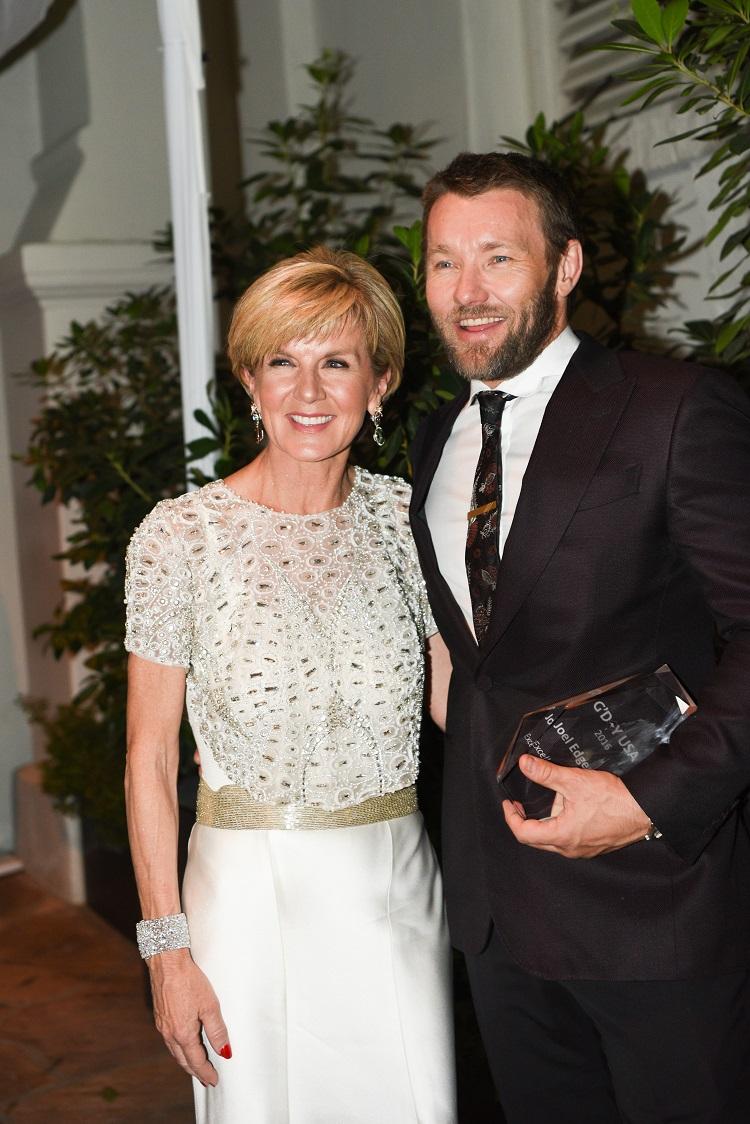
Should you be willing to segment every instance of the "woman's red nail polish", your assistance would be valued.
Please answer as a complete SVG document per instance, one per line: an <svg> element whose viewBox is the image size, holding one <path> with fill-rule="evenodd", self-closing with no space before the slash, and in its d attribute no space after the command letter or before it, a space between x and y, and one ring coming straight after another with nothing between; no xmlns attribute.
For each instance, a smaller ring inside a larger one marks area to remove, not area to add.
<svg viewBox="0 0 750 1124"><path fill-rule="evenodd" d="M228 1060L232 1058L232 1052L230 1044L226 1043L219 1052L222 1057Z"/></svg>

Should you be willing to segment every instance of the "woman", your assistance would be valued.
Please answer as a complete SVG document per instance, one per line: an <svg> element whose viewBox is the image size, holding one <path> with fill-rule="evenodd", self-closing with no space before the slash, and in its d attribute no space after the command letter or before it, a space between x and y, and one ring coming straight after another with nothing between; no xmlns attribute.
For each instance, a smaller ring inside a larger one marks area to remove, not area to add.
<svg viewBox="0 0 750 1124"><path fill-rule="evenodd" d="M238 302L228 336L231 366L252 399L252 416L268 437L262 452L244 468L191 494L159 503L134 534L128 557L129 730L127 792L131 845L143 911L138 940L150 970L157 1024L172 1054L194 1078L197 1121L227 1124L384 1124L449 1124L455 1120L448 956L439 873L414 799L425 636L434 633L407 521L408 486L349 466L348 453L368 413L380 443L381 402L398 384L403 362L404 326L394 295L378 272L355 255L319 248L280 263L253 284ZM178 731L186 683L188 712L200 753L202 777L180 908L176 869ZM444 646L432 636L433 677L440 696L447 666Z"/></svg>

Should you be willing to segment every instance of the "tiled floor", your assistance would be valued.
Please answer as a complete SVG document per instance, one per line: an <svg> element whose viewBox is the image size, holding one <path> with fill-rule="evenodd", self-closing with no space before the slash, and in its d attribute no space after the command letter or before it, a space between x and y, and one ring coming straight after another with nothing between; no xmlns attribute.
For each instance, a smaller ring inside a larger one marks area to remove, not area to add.
<svg viewBox="0 0 750 1124"><path fill-rule="evenodd" d="M0 877L0 1124L193 1124L191 1082L170 1058L156 1031L146 1002L147 980L135 947L88 908L70 906L40 889L28 875L17 873ZM460 1122L464 1124L501 1124L502 1116L495 1100L475 1025L462 965L456 960Z"/></svg>
<svg viewBox="0 0 750 1124"><path fill-rule="evenodd" d="M193 1120L191 1083L168 1054L154 1028L146 1002L147 982L135 947L86 908L71 906L41 890L26 874L16 873L0 879L0 1124L91 1124L110 1121L125 1124L187 1124Z"/></svg>

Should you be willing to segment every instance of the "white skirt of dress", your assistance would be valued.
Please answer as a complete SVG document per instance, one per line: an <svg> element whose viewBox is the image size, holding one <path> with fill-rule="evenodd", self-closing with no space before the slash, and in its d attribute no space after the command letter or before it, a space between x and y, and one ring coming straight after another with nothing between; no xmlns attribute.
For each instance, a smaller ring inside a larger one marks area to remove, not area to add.
<svg viewBox="0 0 750 1124"><path fill-rule="evenodd" d="M419 812L404 817L368 825L319 830L229 830L196 824L192 832L183 892L194 958L217 992L234 1055L226 1061L207 1048L219 1075L218 1086L206 1088L194 1080L197 1124L456 1124L455 1080L449 949L439 870Z"/></svg>

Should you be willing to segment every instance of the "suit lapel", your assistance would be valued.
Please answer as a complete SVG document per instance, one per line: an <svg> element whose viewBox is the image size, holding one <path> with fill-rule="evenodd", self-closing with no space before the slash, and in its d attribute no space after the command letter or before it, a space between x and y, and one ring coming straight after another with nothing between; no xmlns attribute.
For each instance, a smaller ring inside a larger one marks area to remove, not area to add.
<svg viewBox="0 0 750 1124"><path fill-rule="evenodd" d="M505 544L500 570L497 597L488 632L481 648L483 659L501 638L536 583L568 526L610 440L633 389L633 379L625 374L615 354L585 336L574 355L550 400L526 471L511 529Z"/></svg>
<svg viewBox="0 0 750 1124"><path fill-rule="evenodd" d="M445 445L458 415L468 399L469 389L468 383L453 401L428 418L415 460L411 510L411 522L434 613L441 618L439 625L444 632L446 621L452 636L446 638L452 650L463 648L467 661L475 662L477 657L477 645L461 610L439 568L431 535L424 510L427 497Z"/></svg>
<svg viewBox="0 0 750 1124"><path fill-rule="evenodd" d="M437 410L427 418L419 446L418 458L414 466L414 475L412 499L412 512L419 512L423 510L430 487L442 455L443 449L453 427L454 422L468 400L469 388L468 383L453 400Z"/></svg>

